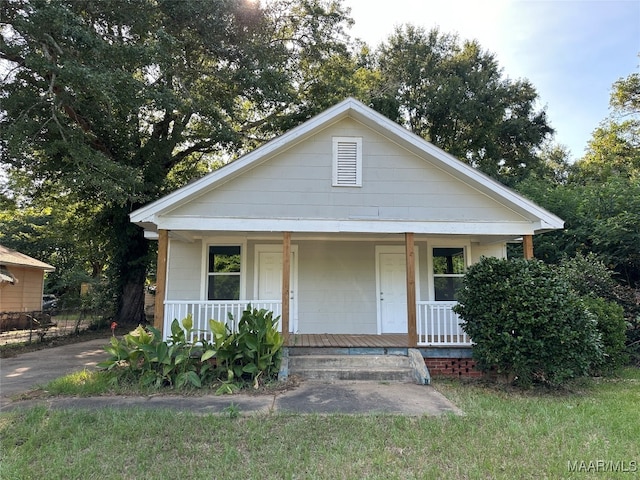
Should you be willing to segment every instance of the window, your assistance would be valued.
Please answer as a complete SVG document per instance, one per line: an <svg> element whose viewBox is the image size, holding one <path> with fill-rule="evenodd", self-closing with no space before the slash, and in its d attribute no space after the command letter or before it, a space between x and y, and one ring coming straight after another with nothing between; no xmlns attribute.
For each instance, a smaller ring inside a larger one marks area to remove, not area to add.
<svg viewBox="0 0 640 480"><path fill-rule="evenodd" d="M362 139L358 137L333 137L333 186L362 186Z"/></svg>
<svg viewBox="0 0 640 480"><path fill-rule="evenodd" d="M241 252L241 246L210 246L208 260L208 279L207 300L240 300L240 294Z"/></svg>
<svg viewBox="0 0 640 480"><path fill-rule="evenodd" d="M435 301L455 301L457 298L456 292L461 286L465 268L464 248L433 248L433 270L435 297Z"/></svg>

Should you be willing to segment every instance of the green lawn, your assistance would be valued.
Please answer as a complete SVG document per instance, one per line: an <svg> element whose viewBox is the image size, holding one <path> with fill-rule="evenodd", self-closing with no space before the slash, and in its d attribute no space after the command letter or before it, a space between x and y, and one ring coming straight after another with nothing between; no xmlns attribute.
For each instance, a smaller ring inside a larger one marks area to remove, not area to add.
<svg viewBox="0 0 640 480"><path fill-rule="evenodd" d="M574 387L574 393L520 392L506 388L439 380L435 386L465 412L466 416L427 417L320 415L197 416L181 412L140 410L56 411L40 407L0 415L1 479L148 479L377 478L383 479L550 478L636 478L640 469L640 370L627 369L619 378L586 382Z"/></svg>

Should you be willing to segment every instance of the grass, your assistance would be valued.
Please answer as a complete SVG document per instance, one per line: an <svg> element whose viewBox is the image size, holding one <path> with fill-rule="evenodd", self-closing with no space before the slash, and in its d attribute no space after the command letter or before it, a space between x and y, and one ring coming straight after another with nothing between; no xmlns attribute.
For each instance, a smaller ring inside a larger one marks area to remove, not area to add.
<svg viewBox="0 0 640 480"><path fill-rule="evenodd" d="M616 379L590 380L574 386L572 392L522 391L475 382L437 381L437 388L459 406L467 415L417 418L387 415L365 416L271 415L239 416L234 410L222 415L197 416L187 412L113 409L62 411L36 407L0 415L1 479L59 478L106 479L210 478L223 479L342 478L419 479L516 478L634 478L640 468L640 370L629 369ZM616 468L628 472L612 472Z"/></svg>

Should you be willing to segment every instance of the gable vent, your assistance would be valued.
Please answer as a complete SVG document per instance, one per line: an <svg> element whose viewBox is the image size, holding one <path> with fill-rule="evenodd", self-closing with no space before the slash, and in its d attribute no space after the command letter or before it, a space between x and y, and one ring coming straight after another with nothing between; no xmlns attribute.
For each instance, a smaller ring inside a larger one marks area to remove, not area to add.
<svg viewBox="0 0 640 480"><path fill-rule="evenodd" d="M362 139L357 137L333 137L333 186L362 186Z"/></svg>

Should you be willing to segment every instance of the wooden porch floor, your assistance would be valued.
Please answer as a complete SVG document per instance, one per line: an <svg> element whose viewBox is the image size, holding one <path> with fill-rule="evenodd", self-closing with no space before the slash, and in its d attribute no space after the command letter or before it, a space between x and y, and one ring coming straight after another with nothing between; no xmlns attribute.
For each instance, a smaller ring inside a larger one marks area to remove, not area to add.
<svg viewBox="0 0 640 480"><path fill-rule="evenodd" d="M306 347L349 348L388 348L399 347L406 348L408 345L408 335L404 334L389 334L375 335L353 334L290 334L287 346L292 347Z"/></svg>

